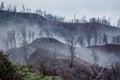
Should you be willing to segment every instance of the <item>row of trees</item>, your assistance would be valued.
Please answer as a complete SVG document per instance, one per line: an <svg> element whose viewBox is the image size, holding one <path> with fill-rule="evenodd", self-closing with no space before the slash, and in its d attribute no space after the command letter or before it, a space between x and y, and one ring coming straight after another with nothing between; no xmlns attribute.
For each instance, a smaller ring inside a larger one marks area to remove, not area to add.
<svg viewBox="0 0 120 80"><path fill-rule="evenodd" d="M98 18L100 17L96 18L94 17L88 19L90 20L87 20L86 16L84 16L80 19L77 19L75 15L74 15L73 19L69 22L76 23L89 23L87 22L95 23L99 23L107 25L111 25L111 21L110 23L111 19L112 18L106 19L106 16L103 16L103 18Z"/></svg>
<svg viewBox="0 0 120 80"><path fill-rule="evenodd" d="M11 4L6 7L5 6L4 2L1 2L0 6L0 10L8 11L13 12L17 12L17 6L16 5L12 6ZM26 9L24 5L20 6L22 7L22 10L19 12L24 12L22 13L27 12L31 12L31 9L27 8Z"/></svg>
<svg viewBox="0 0 120 80"><path fill-rule="evenodd" d="M90 35L92 34L87 34L87 35L83 37L83 36L78 37L78 40L77 40L81 47L83 47L87 45L87 46L96 45L101 45L109 43L108 42L108 36L105 34L101 35L100 33L98 37L98 34L94 34L94 36Z"/></svg>
<svg viewBox="0 0 120 80"><path fill-rule="evenodd" d="M12 6L10 3L9 7L8 5L6 9L4 2L1 2L0 9L1 10L5 10L13 12L16 12L17 10L17 6L16 5Z"/></svg>
<svg viewBox="0 0 120 80"><path fill-rule="evenodd" d="M35 35L36 33L35 32L30 30L31 31L27 31L25 26L24 25L23 30L22 28L20 32L16 32L13 30L7 32L7 40L6 38L5 42L7 46L7 49L12 48L14 48L19 45L19 46L23 46L25 44L30 43L34 40L36 35ZM77 38L75 39L77 39L77 43L81 44L79 45L83 47L87 45L87 46L103 44L107 44L108 42L108 38L107 34L104 33L103 35L97 32L96 32L92 34L92 32L88 31L85 36L81 36L81 35ZM38 38L39 36L40 38L46 35L46 37L50 38L51 37L53 38L54 37L52 32L51 32L47 30L42 31L41 28L38 34ZM116 37L114 38L113 36L112 42L115 43L119 43L119 37L118 35L116 39Z"/></svg>
<svg viewBox="0 0 120 80"><path fill-rule="evenodd" d="M64 22L65 18L66 17L56 16L58 15L53 15L49 13L45 12L47 11L41 11L43 10L39 9L35 11L37 12L36 13L40 15L45 17L47 20L51 21L60 22Z"/></svg>
<svg viewBox="0 0 120 80"><path fill-rule="evenodd" d="M104 15L103 18L98 18L100 17L97 18L93 17L89 19L89 22L86 18L86 16L84 16L80 19L77 19L75 14L73 18L70 22L75 23L85 23L92 22L93 23L94 22L103 24L107 25L111 25L111 21L110 23L111 19L112 18L106 19L106 18ZM46 19L50 21L63 22L65 21L65 17L62 17L57 15L53 15L49 13L45 12L47 11L42 11L41 9L37 9L36 12L38 14L45 17ZM0 10L5 10L13 12L17 12L17 6L16 5L12 6L10 3L9 7L8 5L6 9L4 3L4 2L1 2L0 6ZM31 9L27 8L23 5L22 4L22 8L21 12L23 13L27 12L31 13ZM117 22L117 25L119 28L120 24L120 18Z"/></svg>
<svg viewBox="0 0 120 80"><path fill-rule="evenodd" d="M36 12L36 14L38 14L45 17L46 19L50 21L63 22L65 18L66 17L63 17L55 15L49 14L51 13L46 13L46 11L42 11L41 9L37 9ZM2 3L1 1L0 10L3 10L13 12L17 12L17 6L16 5L12 6L10 3L9 7L8 5L6 9L3 1ZM19 12L26 13L31 13L31 9L27 8L23 5L22 6L22 10Z"/></svg>
<svg viewBox="0 0 120 80"><path fill-rule="evenodd" d="M116 44L120 44L120 35L117 36L112 38L112 43Z"/></svg>

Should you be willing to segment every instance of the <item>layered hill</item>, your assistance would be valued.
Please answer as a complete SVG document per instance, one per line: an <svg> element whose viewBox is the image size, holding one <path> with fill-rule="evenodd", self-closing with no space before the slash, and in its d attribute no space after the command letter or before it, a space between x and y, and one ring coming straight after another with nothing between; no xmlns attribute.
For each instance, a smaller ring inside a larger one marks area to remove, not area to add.
<svg viewBox="0 0 120 80"><path fill-rule="evenodd" d="M112 38L117 36L120 35L120 28L113 26L105 24L103 24L98 22L94 22L78 23L61 22L51 21L47 20L44 16L34 13L27 13L17 12L1 11L0 9L0 37L3 37L0 40L0 42L7 39L7 32L10 31L14 30L15 32L15 36L18 43L18 34L21 34L21 31L25 25L26 29L26 34L28 39L29 33L30 32L34 32L34 39L39 38L39 36L44 37L45 37L49 34L50 36L54 36L56 38L61 41L60 39L67 40L71 38L71 36L73 36L77 38L80 37L84 38L84 42L86 42L90 35L93 40L95 36L98 36L98 39L101 39L102 42L103 35L106 34L108 39L108 42L111 43L112 43ZM95 41L91 41L91 44L95 43L93 42ZM3 31L6 32L4 35L3 32ZM41 30L41 34L39 34L40 32ZM86 44L88 43L84 43ZM102 44L101 42L100 44Z"/></svg>
<svg viewBox="0 0 120 80"><path fill-rule="evenodd" d="M25 59L26 54L28 59L29 59L30 63L37 63L39 60L39 58L50 57L50 58L53 57L54 53L56 53L57 54L59 58L64 58L69 59L70 55L69 49L67 45L53 38L39 38L35 40L30 44L29 43L25 49L23 47L11 49L7 51L12 54L10 54L10 59L18 62L23 62ZM87 62L86 64L87 66L87 63L94 64L94 53L98 59L97 62L97 64L99 64L101 66L107 67L105 66L112 66L110 65L118 61L119 61L120 53L119 55L119 50L120 46L118 45L108 44L106 45L95 46L87 47L76 47L75 51L76 55L76 59L79 63L80 60L81 64L82 64L86 62Z"/></svg>
<svg viewBox="0 0 120 80"><path fill-rule="evenodd" d="M59 53L67 53L68 49L68 46L65 44L54 38L37 38L37 39L33 41L30 45L31 47L38 48L45 48L51 50L51 51L58 50Z"/></svg>

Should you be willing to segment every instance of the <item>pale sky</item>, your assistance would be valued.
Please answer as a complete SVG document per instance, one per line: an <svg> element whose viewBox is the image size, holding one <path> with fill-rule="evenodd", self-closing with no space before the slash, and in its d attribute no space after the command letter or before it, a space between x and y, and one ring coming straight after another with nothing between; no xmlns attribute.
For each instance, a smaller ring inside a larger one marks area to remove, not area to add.
<svg viewBox="0 0 120 80"><path fill-rule="evenodd" d="M103 17L104 15L108 18L112 18L111 19L113 25L120 17L120 0L0 0L0 2L5 2L5 6L10 5L8 4L17 5L18 10L21 10L21 5L24 4L26 8L29 8L33 11L31 12L35 12L36 9L39 9L47 11L47 13L58 14L56 15L65 16L67 20L68 19L74 18L73 17L74 13L75 14L77 18L81 18L82 16L87 15L85 16L89 18L92 17Z"/></svg>

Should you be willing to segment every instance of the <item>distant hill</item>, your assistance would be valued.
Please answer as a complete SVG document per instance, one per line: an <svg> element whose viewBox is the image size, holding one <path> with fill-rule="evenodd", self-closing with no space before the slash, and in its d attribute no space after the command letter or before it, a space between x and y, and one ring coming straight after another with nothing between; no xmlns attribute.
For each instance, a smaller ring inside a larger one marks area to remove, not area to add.
<svg viewBox="0 0 120 80"><path fill-rule="evenodd" d="M106 33L108 40L109 41L107 42L112 43L112 38L117 36L120 35L120 28L113 26L96 22L77 23L63 22L50 21L45 18L45 17L35 13L30 13L14 12L4 11L0 10L0 38L1 36L0 40L1 44L2 42L1 47L4 46L3 41L7 40L7 32L10 31L14 30L15 32L15 36L17 41L15 42L18 42L18 34L21 34L21 31L25 25L27 34L27 38L28 38L29 32L34 32L34 39L39 38L39 36L40 31L42 31L42 35L40 35L42 37L46 37L47 33L49 33L58 40L62 42L60 38L64 39L65 40L69 40L73 35L76 38L82 37L83 38L86 45L87 45L87 40L91 40L89 38L93 39L90 41L92 45L94 44L94 40L96 36L96 34L101 41L102 41L104 33L105 35ZM103 44L100 41L96 43L99 44ZM5 34L2 34L4 30Z"/></svg>
<svg viewBox="0 0 120 80"><path fill-rule="evenodd" d="M38 38L34 40L30 45L31 47L38 48L45 48L52 51L56 50L60 53L64 53L64 54L68 53L68 46L65 44L61 42L56 39L52 38Z"/></svg>
<svg viewBox="0 0 120 80"><path fill-rule="evenodd" d="M83 32L83 34L86 34L84 33L89 32L91 26L92 31L102 31L102 33L108 33L110 34L111 32L115 33L119 31L120 31L120 28L118 28L114 26L106 25L101 23L93 22L81 23L77 23L61 22L57 22L49 21L44 17L38 14L34 13L30 13L14 12L4 11L0 10L0 23L1 21L0 25L3 24L5 25L3 26L5 26L10 23L19 24L31 24L33 25L38 24L39 27L42 27L43 30L45 30L49 28L49 30L54 32L52 33L56 33L62 36L66 36L71 34L70 33L71 31L73 35L78 34L78 31ZM50 27L52 28L50 30L49 26ZM17 29L17 26L16 27Z"/></svg>
<svg viewBox="0 0 120 80"><path fill-rule="evenodd" d="M113 53L117 55L117 56L120 55L120 45L114 44L105 44L107 45L96 46L88 47L88 48L101 51L105 53L109 53L107 54Z"/></svg>
<svg viewBox="0 0 120 80"><path fill-rule="evenodd" d="M105 44L107 45L103 45L95 46L87 47L87 50L89 50L89 53L87 54L91 54L91 57L93 57L93 53L97 54L98 60L98 64L104 66L104 67L108 66L112 66L110 65L113 64L119 61L120 59L119 60L120 56L120 45L110 44Z"/></svg>
<svg viewBox="0 0 120 80"><path fill-rule="evenodd" d="M41 23L47 20L44 18L44 17L34 13L26 13L18 12L14 12L4 11L0 10L0 22L4 24L4 23L12 21L18 23L24 23L22 22L27 21L29 23L33 23L38 22L36 23Z"/></svg>
<svg viewBox="0 0 120 80"><path fill-rule="evenodd" d="M35 40L30 44L29 43L26 49L27 55L27 56L29 59L30 63L34 63L38 62L39 58L42 57L44 58L48 57L52 57L55 50L56 53L57 51L57 55L61 58L66 58L70 57L69 50L66 44L64 44L61 42L53 38L39 38ZM113 63L119 61L120 53L119 55L120 51L119 51L120 46L118 45L110 44L106 44L108 45L103 45L87 47L83 48L79 47L76 48L76 55L77 61L79 61L84 60L80 63L82 64L86 62L93 64L94 60L93 62L93 52L97 55L98 59L98 64L101 66L109 66ZM11 53L9 58L12 60L19 62L22 62L23 61L25 57L25 53L23 48L21 47L22 48L17 48L8 50L9 53Z"/></svg>
<svg viewBox="0 0 120 80"><path fill-rule="evenodd" d="M33 56L33 54L36 50L40 50L43 51L43 55L46 51L46 55L48 52L53 53L55 51L57 51L57 54L63 56L64 55L68 55L68 49L66 45L59 41L53 38L39 38L35 40L30 44L28 44L25 48L24 50L24 47L15 48L11 49L10 49L6 52L11 55L9 57L14 63L14 61L19 62L23 62L26 55L27 55L27 59L28 58L31 56Z"/></svg>
<svg viewBox="0 0 120 80"><path fill-rule="evenodd" d="M96 50L94 51L100 56L100 60L99 64L102 65L106 64L112 58L116 58L118 61L118 55L117 57L116 53L118 54L119 53L119 49L118 46L114 45L112 46L110 45L105 47L106 46L100 46L103 45L103 35L105 34L107 35L108 43L113 44L112 42L112 38L117 36L120 35L120 28L113 26L100 23L96 22L77 23L63 22L49 21L44 17L38 14L34 13L27 13L17 12L1 11L0 9L0 44L1 42L0 48L4 49L4 47L10 50L7 51L14 54L10 55L12 56L16 56L15 59L18 59L18 61L23 60L25 53L22 48L23 47L18 47L20 43L22 45L23 36L22 31L24 28L25 26L26 35L26 39L29 44L30 45L27 45L28 54L27 52L28 57L37 49L46 49L52 51L54 51L54 49L57 49L59 53L66 55L69 55L69 51L65 41L66 41L72 38L73 36L78 41L81 41L78 39L79 37L85 40L83 42L85 46L83 46L84 48L77 47L76 52L78 53L77 56L82 57L82 59L87 61L91 63L93 63L92 50ZM9 39L8 35L10 35L7 33L11 31L12 33L15 32L14 36L16 40L16 48L9 49L11 43L9 42L7 45L7 40ZM86 48L87 45L89 41L87 40L91 40L91 44L89 48ZM95 41L94 39L98 39L97 46L96 46L92 48L93 45L95 45ZM28 33L31 32L32 32L32 37L31 39L31 34ZM41 30L42 34L39 36ZM47 35L47 34L50 34L49 38ZM110 65L112 63L112 59L111 61ZM78 42L76 43L80 44ZM110 49L109 46L111 46ZM110 55L107 54L109 53ZM97 34L97 38L96 37ZM46 36L47 38L45 38ZM108 55L108 59L107 57Z"/></svg>

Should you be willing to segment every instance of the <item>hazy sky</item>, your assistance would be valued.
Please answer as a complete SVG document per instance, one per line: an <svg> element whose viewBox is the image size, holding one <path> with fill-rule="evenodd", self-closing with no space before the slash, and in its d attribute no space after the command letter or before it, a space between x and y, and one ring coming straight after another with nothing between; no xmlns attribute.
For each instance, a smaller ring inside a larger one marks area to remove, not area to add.
<svg viewBox="0 0 120 80"><path fill-rule="evenodd" d="M47 11L49 13L55 14L59 15L64 16L67 18L65 19L69 19L73 18L73 15L76 14L76 17L80 18L85 15L88 17L103 17L104 15L108 18L111 18L112 19L112 23L118 22L117 21L119 17L120 19L120 0L0 0L0 2L4 1L6 6L10 4L15 5L17 5L17 7L20 11L21 9L21 5L24 4L26 8L31 8L32 12L35 12L36 9L39 9Z"/></svg>

